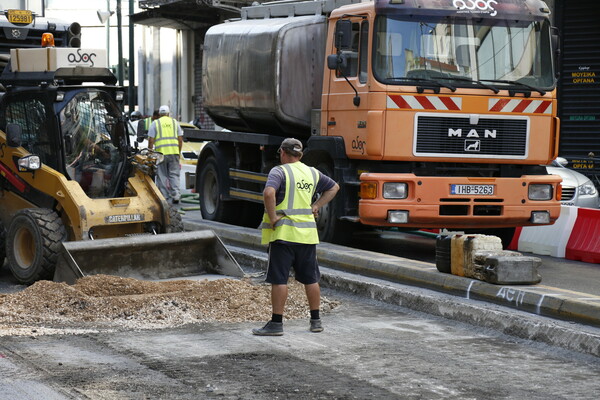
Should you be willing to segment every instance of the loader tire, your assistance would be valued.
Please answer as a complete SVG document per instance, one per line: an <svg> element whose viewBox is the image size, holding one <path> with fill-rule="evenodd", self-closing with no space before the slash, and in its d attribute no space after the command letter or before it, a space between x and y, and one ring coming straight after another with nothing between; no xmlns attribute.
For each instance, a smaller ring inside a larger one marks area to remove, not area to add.
<svg viewBox="0 0 600 400"><path fill-rule="evenodd" d="M216 159L212 156L207 158L203 165L198 181L197 192L199 195L199 200L202 218L207 220L233 224L239 220L241 207L238 201L223 201L222 195L225 188L222 187L224 180L222 174L229 173L226 171L220 171Z"/></svg>
<svg viewBox="0 0 600 400"><path fill-rule="evenodd" d="M29 284L42 279L52 279L61 247L61 243L66 240L67 234L61 219L55 211L41 208L42 209L25 209L20 211L13 217L7 233L6 246L7 259L12 273L19 282Z"/></svg>
<svg viewBox="0 0 600 400"><path fill-rule="evenodd" d="M169 223L166 230L166 233L184 232L184 226L181 215L175 207L169 207Z"/></svg>
<svg viewBox="0 0 600 400"><path fill-rule="evenodd" d="M0 223L0 267L4 266L4 262L6 257L6 229L3 223L1 221Z"/></svg>

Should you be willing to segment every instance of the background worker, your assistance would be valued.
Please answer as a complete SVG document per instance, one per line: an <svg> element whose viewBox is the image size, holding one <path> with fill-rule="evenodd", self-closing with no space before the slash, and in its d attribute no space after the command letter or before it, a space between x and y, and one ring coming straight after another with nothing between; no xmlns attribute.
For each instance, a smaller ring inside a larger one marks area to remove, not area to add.
<svg viewBox="0 0 600 400"><path fill-rule="evenodd" d="M157 186L166 199L174 204L180 203L180 156L183 140L183 131L178 122L173 118L169 116L170 112L168 105L162 105L159 109L159 118L152 122L148 132L148 147L153 150L156 145L156 151L163 153L164 157L164 161L158 165L157 172Z"/></svg>
<svg viewBox="0 0 600 400"><path fill-rule="evenodd" d="M138 142L141 142L148 137L148 133L151 125L153 121L159 118L159 110L157 109L153 111L152 116L139 120L136 129Z"/></svg>
<svg viewBox="0 0 600 400"><path fill-rule="evenodd" d="M323 329L319 313L320 307L320 274L316 253L316 246L319 242L315 219L319 209L334 198L339 188L337 183L317 170L304 164L300 160L303 154L302 144L298 139L287 138L282 143L278 151L282 165L274 167L269 173L267 182L263 193L265 212L262 225L262 244L269 243L269 255L266 282L271 283L272 319L263 328L253 329L253 334L265 336L283 336L283 315L288 293L288 281L290 269L294 268L296 280L304 284L311 316L309 331L320 333ZM319 198L313 203L314 194L320 194Z"/></svg>

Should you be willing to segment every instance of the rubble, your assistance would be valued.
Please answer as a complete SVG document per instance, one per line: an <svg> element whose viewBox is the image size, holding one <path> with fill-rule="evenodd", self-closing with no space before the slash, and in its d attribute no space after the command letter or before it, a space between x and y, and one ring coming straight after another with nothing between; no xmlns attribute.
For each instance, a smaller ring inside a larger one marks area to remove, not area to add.
<svg viewBox="0 0 600 400"><path fill-rule="evenodd" d="M17 293L0 295L0 336L11 335L26 335L83 332L111 329L147 329L166 328L204 322L227 322L266 321L271 317L270 294L270 284L253 282L249 279L238 280L234 279L202 280L146 281L107 275L95 275L81 278L73 285L48 281L39 281ZM289 285L289 295L284 319L310 318L303 285L292 279ZM327 312L338 306L338 302L322 297L322 311Z"/></svg>

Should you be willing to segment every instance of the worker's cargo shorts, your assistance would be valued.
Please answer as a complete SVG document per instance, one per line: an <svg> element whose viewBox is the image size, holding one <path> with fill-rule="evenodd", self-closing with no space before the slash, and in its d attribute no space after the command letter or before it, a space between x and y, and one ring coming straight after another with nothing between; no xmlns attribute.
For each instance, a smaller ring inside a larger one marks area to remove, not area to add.
<svg viewBox="0 0 600 400"><path fill-rule="evenodd" d="M267 271L266 282L273 284L287 284L291 268L293 267L295 279L299 282L306 285L319 282L320 278L320 273L316 253L316 244L301 244L282 241L276 241L269 244L268 270Z"/></svg>

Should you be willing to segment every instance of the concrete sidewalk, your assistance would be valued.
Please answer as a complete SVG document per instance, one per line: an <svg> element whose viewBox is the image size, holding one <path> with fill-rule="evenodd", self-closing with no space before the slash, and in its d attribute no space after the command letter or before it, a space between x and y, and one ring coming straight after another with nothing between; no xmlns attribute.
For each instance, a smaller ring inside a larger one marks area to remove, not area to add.
<svg viewBox="0 0 600 400"><path fill-rule="evenodd" d="M600 327L600 296L574 291L569 289L540 285L521 285L507 286L495 285L473 279L440 273L433 264L326 243L318 245L318 256L320 265L332 269L416 287L425 288L471 300L479 300L546 317ZM226 244L264 252L266 248L260 244L260 234L258 230L222 224L191 217L185 219L186 230L211 229L216 232Z"/></svg>

